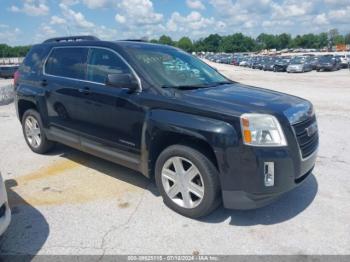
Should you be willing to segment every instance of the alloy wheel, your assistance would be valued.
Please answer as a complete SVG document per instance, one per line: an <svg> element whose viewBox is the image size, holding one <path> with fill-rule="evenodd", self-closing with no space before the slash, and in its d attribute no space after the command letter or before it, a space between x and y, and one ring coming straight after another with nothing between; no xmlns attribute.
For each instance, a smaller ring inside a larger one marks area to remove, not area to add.
<svg viewBox="0 0 350 262"><path fill-rule="evenodd" d="M202 176L198 168L189 160L185 158L176 156L168 159L163 166L161 175L163 187L167 195L173 202L182 207L187 208L194 208L198 206L202 201L204 196L204 185Z"/></svg>
<svg viewBox="0 0 350 262"><path fill-rule="evenodd" d="M39 124L37 120L32 116L28 116L25 121L25 134L28 141L30 145L34 148L38 148L41 144L42 141L41 136L41 132Z"/></svg>

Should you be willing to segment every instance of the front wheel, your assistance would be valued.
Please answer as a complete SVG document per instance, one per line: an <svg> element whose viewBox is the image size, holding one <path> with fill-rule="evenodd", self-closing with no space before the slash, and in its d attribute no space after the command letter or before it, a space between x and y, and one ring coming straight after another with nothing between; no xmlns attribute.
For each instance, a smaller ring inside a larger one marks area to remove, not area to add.
<svg viewBox="0 0 350 262"><path fill-rule="evenodd" d="M47 139L45 135L41 118L39 113L35 110L29 109L24 114L22 120L22 127L24 136L26 141L28 145L32 151L39 154L43 154L49 151L54 146L54 142Z"/></svg>
<svg viewBox="0 0 350 262"><path fill-rule="evenodd" d="M217 208L221 202L220 194L219 175L217 170L213 163L204 155L200 152L190 147L181 145L175 145L167 148L161 153L156 162L155 173L155 178L157 186L163 198L164 203L170 208L183 215L192 218L199 218L207 215Z"/></svg>

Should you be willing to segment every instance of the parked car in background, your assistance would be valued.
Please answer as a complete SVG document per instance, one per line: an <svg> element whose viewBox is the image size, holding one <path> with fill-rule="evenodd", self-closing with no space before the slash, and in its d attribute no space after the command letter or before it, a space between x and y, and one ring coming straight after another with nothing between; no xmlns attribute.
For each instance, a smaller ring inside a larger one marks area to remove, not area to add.
<svg viewBox="0 0 350 262"><path fill-rule="evenodd" d="M243 57L239 64L239 66L248 67L249 63L250 65L251 57L245 57L244 59Z"/></svg>
<svg viewBox="0 0 350 262"><path fill-rule="evenodd" d="M268 57L270 58L266 58L264 61L264 63L262 67L262 70L267 71L274 71L275 64L276 58L277 57Z"/></svg>
<svg viewBox="0 0 350 262"><path fill-rule="evenodd" d="M310 57L308 56L297 56L292 59L291 59L290 63L287 68L287 72L290 73L294 72L298 72L302 73L303 72L307 72L312 71L312 66L310 62Z"/></svg>
<svg viewBox="0 0 350 262"><path fill-rule="evenodd" d="M310 63L312 67L312 70L316 70L317 65L319 61L319 58L321 57L317 56L313 56L311 57L310 58Z"/></svg>
<svg viewBox="0 0 350 262"><path fill-rule="evenodd" d="M11 220L11 211L8 202L7 193L6 189L1 173L0 174L0 236L5 232L9 225Z"/></svg>
<svg viewBox="0 0 350 262"><path fill-rule="evenodd" d="M332 71L339 70L341 66L340 63L340 59L332 55L324 55L319 58L319 61L316 67L317 72L322 71Z"/></svg>
<svg viewBox="0 0 350 262"><path fill-rule="evenodd" d="M243 58L241 57L234 56L231 62L231 64L236 65L234 66L239 66L239 65Z"/></svg>
<svg viewBox="0 0 350 262"><path fill-rule="evenodd" d="M286 72L286 71L291 59L289 58L291 57L280 57L276 59L274 66L274 71L277 72Z"/></svg>
<svg viewBox="0 0 350 262"><path fill-rule="evenodd" d="M0 78L13 78L16 71L18 70L19 66L17 65L0 65Z"/></svg>
<svg viewBox="0 0 350 262"><path fill-rule="evenodd" d="M336 55L335 57L339 59L340 60L340 64L341 68L347 68L350 61L350 55Z"/></svg>
<svg viewBox="0 0 350 262"><path fill-rule="evenodd" d="M254 69L257 69L262 70L263 66L265 63L266 57L258 57L253 66Z"/></svg>
<svg viewBox="0 0 350 262"><path fill-rule="evenodd" d="M103 41L91 36L77 36L50 39L31 48L20 69L15 82L15 105L26 143L34 153L45 154L58 142L122 165L137 171L150 178L154 178L161 196L168 207L185 216L196 218L209 214L223 202L225 208L252 209L267 205L285 193L297 187L311 175L316 162L319 140L316 116L311 102L301 98L278 92L233 82L196 57L170 46L132 41Z"/></svg>

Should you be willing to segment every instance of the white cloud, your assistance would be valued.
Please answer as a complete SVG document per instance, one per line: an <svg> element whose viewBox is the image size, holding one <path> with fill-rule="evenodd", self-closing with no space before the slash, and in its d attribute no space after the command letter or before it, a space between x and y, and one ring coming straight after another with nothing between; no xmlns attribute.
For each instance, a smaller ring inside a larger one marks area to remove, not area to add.
<svg viewBox="0 0 350 262"><path fill-rule="evenodd" d="M320 14L316 15L315 20L314 18L314 23L318 25L325 25L329 23L327 17L325 13Z"/></svg>
<svg viewBox="0 0 350 262"><path fill-rule="evenodd" d="M186 3L189 8L193 9L197 9L204 10L205 8L204 4L199 0L187 0Z"/></svg>
<svg viewBox="0 0 350 262"><path fill-rule="evenodd" d="M124 16L117 14L116 13L115 20L119 23L123 24L127 21L126 20L125 16Z"/></svg>
<svg viewBox="0 0 350 262"><path fill-rule="evenodd" d="M349 26L350 18L350 5L342 9L340 9L330 10L328 14L329 19L335 22L340 23L348 24Z"/></svg>
<svg viewBox="0 0 350 262"><path fill-rule="evenodd" d="M60 0L60 3L62 3L68 6L75 5L79 3L79 0Z"/></svg>
<svg viewBox="0 0 350 262"><path fill-rule="evenodd" d="M160 23L163 19L163 14L155 12L152 1L148 0L121 0L118 6L119 13L123 15L125 19L131 26L136 25L140 26L149 25Z"/></svg>
<svg viewBox="0 0 350 262"><path fill-rule="evenodd" d="M26 14L30 16L39 16L48 15L50 10L48 6L46 5L46 1L42 0L24 0L23 6L21 7L15 6L17 5L13 5L10 7L10 11L15 12L21 12Z"/></svg>
<svg viewBox="0 0 350 262"><path fill-rule="evenodd" d="M176 12L173 13L167 23L167 29L168 31L176 33L180 35L185 35L192 34L198 36L208 34L209 31L215 30L220 33L226 27L225 23L221 21L217 21L212 17L208 18L204 17L197 11L193 11L186 16L182 16L180 13Z"/></svg>
<svg viewBox="0 0 350 262"><path fill-rule="evenodd" d="M51 26L45 25L43 25L42 29L41 29L43 33L44 33L46 37L52 35L54 35L56 33L56 29L55 31Z"/></svg>
<svg viewBox="0 0 350 262"><path fill-rule="evenodd" d="M1 24L3 25L0 25L1 30L0 31L0 43L17 43L20 35L21 34L21 30L18 28L11 28L7 25Z"/></svg>
<svg viewBox="0 0 350 262"><path fill-rule="evenodd" d="M50 24L53 25L59 25L66 24L66 20L64 18L57 16L55 16L55 15L51 17L51 19Z"/></svg>
<svg viewBox="0 0 350 262"><path fill-rule="evenodd" d="M314 5L314 2L310 1L302 1L304 2L287 0L281 4L275 3L272 4L273 11L272 15L273 17L281 19L291 17L306 16L304 15L310 14L313 9Z"/></svg>
<svg viewBox="0 0 350 262"><path fill-rule="evenodd" d="M82 0L82 1L87 7L91 9L104 8L112 6L115 6L117 1L109 0Z"/></svg>
<svg viewBox="0 0 350 262"><path fill-rule="evenodd" d="M80 12L77 12L71 9L66 5L62 3L59 5L65 18L71 22L76 26L83 29L91 28L95 26L94 23L90 22L91 21L86 20L85 16Z"/></svg>

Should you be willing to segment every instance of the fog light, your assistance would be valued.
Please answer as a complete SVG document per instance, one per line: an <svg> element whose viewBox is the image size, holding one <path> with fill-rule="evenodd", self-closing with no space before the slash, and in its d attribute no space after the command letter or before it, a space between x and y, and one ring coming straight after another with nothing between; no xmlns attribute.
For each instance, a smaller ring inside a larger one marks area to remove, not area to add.
<svg viewBox="0 0 350 262"><path fill-rule="evenodd" d="M274 186L274 162L264 162L264 183L266 187L269 187Z"/></svg>

